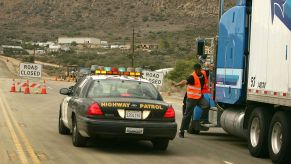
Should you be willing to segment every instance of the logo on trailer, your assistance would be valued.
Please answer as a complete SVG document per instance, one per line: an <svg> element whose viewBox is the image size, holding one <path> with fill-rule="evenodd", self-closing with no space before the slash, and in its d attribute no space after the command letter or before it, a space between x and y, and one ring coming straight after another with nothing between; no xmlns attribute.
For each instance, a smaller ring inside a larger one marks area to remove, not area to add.
<svg viewBox="0 0 291 164"><path fill-rule="evenodd" d="M291 0L271 0L271 4L272 20L273 23L274 19L275 14L287 27L291 32Z"/></svg>

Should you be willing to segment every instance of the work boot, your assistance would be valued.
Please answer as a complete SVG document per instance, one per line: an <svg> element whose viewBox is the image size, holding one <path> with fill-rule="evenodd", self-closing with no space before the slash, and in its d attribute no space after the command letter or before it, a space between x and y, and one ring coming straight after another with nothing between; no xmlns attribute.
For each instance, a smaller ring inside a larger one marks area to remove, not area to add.
<svg viewBox="0 0 291 164"><path fill-rule="evenodd" d="M203 120L199 123L201 124L205 124L203 125L208 124L212 124L207 120Z"/></svg>
<svg viewBox="0 0 291 164"><path fill-rule="evenodd" d="M182 138L184 138L184 131L180 131L179 133L179 137Z"/></svg>

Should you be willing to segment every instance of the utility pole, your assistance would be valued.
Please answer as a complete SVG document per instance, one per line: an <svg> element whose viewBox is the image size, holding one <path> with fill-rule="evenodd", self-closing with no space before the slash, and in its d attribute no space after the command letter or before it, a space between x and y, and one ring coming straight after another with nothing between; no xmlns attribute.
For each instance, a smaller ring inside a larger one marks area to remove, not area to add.
<svg viewBox="0 0 291 164"><path fill-rule="evenodd" d="M131 62L131 66L134 67L134 58L135 44L134 38L135 32L134 33L134 28L133 26L133 31L132 38L133 36L132 41L132 51Z"/></svg>

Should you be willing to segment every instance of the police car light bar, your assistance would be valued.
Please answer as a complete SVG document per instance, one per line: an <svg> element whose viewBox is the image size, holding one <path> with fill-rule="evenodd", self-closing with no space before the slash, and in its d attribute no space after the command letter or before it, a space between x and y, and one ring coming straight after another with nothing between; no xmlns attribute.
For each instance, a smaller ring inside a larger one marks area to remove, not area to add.
<svg viewBox="0 0 291 164"><path fill-rule="evenodd" d="M104 70L96 70L95 73L97 75L121 75L130 76L139 77L143 74L140 72L133 72L125 71L127 70L123 67L115 68L117 67L105 67Z"/></svg>

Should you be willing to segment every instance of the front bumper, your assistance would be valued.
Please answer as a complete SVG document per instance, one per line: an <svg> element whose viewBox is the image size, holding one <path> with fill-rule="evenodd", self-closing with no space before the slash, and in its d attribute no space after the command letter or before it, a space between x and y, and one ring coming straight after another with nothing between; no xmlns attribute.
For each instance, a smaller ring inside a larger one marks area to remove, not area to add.
<svg viewBox="0 0 291 164"><path fill-rule="evenodd" d="M117 120L97 119L83 118L85 117L78 119L78 127L81 134L81 135L89 137L104 137L109 138L113 137L122 138L132 138L144 140L148 140L160 138L173 139L175 138L177 131L177 126L176 122L151 122L147 121L125 120ZM143 128L143 134L130 134L125 132L127 127L134 128Z"/></svg>

